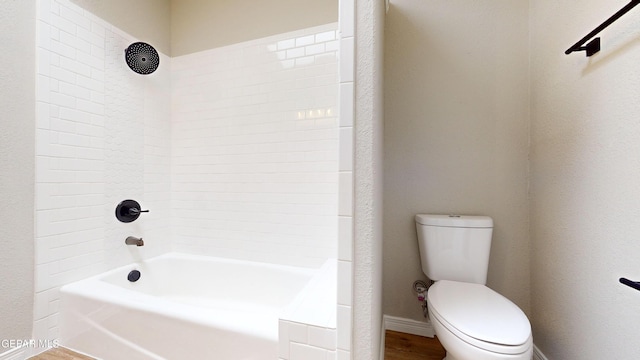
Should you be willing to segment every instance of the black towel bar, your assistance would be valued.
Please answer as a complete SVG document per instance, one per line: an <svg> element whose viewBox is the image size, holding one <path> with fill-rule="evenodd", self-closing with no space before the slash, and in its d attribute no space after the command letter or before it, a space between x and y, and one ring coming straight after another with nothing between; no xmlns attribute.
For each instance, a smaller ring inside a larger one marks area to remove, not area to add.
<svg viewBox="0 0 640 360"><path fill-rule="evenodd" d="M640 282L636 282L625 278L620 278L619 281L621 283L628 286L633 288L637 290L640 290Z"/></svg>
<svg viewBox="0 0 640 360"><path fill-rule="evenodd" d="M588 41L604 29L610 25L637 5L640 4L640 0L631 0L631 2L624 7L613 15L600 25L580 40L565 51L565 54L569 54L576 51L586 51L586 56L590 56L600 51L600 38L596 38L588 43L586 42ZM586 47L582 45L586 43Z"/></svg>

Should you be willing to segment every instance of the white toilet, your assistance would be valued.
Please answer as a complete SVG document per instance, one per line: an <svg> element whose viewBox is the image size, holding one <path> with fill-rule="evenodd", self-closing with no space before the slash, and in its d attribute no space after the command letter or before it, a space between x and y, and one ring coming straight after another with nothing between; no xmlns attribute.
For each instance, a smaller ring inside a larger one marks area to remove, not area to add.
<svg viewBox="0 0 640 360"><path fill-rule="evenodd" d="M533 343L530 324L525 314L513 303L503 296L485 286L486 282L493 226L493 221L490 217L480 216L433 215L420 214L415 216L423 272L435 283L428 289L427 300L430 319L438 338L448 353L445 360L532 360Z"/></svg>

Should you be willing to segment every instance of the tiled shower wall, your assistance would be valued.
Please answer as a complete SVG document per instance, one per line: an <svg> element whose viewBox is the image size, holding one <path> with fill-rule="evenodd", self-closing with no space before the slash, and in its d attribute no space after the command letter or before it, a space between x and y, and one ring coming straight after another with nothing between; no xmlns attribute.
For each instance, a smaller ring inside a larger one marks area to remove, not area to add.
<svg viewBox="0 0 640 360"><path fill-rule="evenodd" d="M38 0L38 55L36 209L36 293L34 338L53 339L58 337L59 286L138 260L173 250L292 264L314 264L328 257L339 256L338 322L337 353L323 342L295 338L290 360L307 344L345 360L350 357L351 342L352 154L353 95L353 1L341 1L341 28L345 22L350 30L338 35L336 23L172 59L161 54L160 70L148 77L132 73L123 61L123 50L135 39L66 0ZM130 225L118 222L113 215L117 202L131 197L152 211ZM139 248L123 245L125 236L144 236L146 246ZM338 67L342 108L338 109ZM337 60L337 48L346 55Z"/></svg>
<svg viewBox="0 0 640 360"><path fill-rule="evenodd" d="M123 50L135 39L66 0L38 0L37 64L36 197L36 282L34 339L55 339L58 335L59 286L141 259L165 253L171 249L169 232L170 176L170 59L162 54L160 68L155 74L144 77L129 70L123 60ZM117 221L114 215L116 204L128 198L137 200L150 211L134 223L125 224ZM140 248L125 246L124 239L130 235L144 237L146 246Z"/></svg>
<svg viewBox="0 0 640 360"><path fill-rule="evenodd" d="M338 131L338 42L335 23L260 39L174 58L172 82L173 100L172 125L172 222L175 249L184 252L297 265L316 264L337 255Z"/></svg>

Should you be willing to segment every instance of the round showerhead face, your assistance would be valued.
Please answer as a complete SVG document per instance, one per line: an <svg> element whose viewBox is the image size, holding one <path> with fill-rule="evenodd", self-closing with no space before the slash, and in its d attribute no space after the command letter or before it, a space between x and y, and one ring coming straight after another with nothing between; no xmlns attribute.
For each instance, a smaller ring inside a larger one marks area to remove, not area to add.
<svg viewBox="0 0 640 360"><path fill-rule="evenodd" d="M125 51L125 56L127 64L134 72L145 75L153 73L159 67L159 56L157 51L149 44L142 42L137 42L130 45Z"/></svg>

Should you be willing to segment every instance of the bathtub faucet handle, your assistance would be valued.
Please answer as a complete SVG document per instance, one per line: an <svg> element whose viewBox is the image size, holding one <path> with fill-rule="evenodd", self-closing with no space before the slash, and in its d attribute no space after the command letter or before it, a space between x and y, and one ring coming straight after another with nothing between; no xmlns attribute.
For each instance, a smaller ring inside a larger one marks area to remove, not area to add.
<svg viewBox="0 0 640 360"><path fill-rule="evenodd" d="M121 202L116 206L115 213L116 218L120 221L126 223L132 222L136 220L142 213L148 213L150 210L143 210L138 202L134 200L129 199Z"/></svg>
<svg viewBox="0 0 640 360"><path fill-rule="evenodd" d="M135 216L140 214L141 213L147 213L150 211L148 210L141 210L137 208L129 208L129 215Z"/></svg>
<svg viewBox="0 0 640 360"><path fill-rule="evenodd" d="M142 238L137 238L133 236L130 236L126 238L125 243L127 245L143 246L144 244L144 242Z"/></svg>

